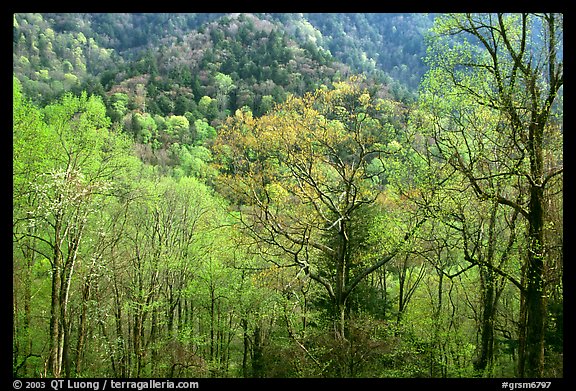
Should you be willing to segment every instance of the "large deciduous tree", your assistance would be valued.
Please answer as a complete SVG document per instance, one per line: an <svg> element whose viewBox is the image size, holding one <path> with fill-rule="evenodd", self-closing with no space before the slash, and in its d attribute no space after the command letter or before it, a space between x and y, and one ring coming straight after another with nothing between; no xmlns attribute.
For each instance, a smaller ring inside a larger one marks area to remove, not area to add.
<svg viewBox="0 0 576 391"><path fill-rule="evenodd" d="M522 269L521 296L522 300L519 333L520 348L518 374L523 377L540 377L544 375L544 338L546 329L547 311L546 301L548 285L547 254L550 250L545 234L548 217L548 207L562 188L563 159L562 154L562 117L561 94L563 83L563 39L562 14L458 14L439 17L432 32L428 56L430 70L423 83L421 102L428 112L430 121L427 126L438 155L466 178L469 186L480 200L505 206L511 208L525 220L527 245Z"/></svg>
<svg viewBox="0 0 576 391"><path fill-rule="evenodd" d="M397 132L390 120L396 107L391 102L372 98L361 86L359 80L337 83L333 89L322 88L301 98L291 97L266 115L254 119L250 112L238 111L220 131L217 145L225 173L223 181L241 207L240 220L254 240L260 254L267 259L300 268L311 279L324 287L333 305L335 335L338 340L346 340L347 302L351 293L361 281L392 259L398 252L402 237L375 258L362 259L360 250L367 242L365 225L373 216L371 212L384 188L382 180L386 172L386 160L398 151Z"/></svg>

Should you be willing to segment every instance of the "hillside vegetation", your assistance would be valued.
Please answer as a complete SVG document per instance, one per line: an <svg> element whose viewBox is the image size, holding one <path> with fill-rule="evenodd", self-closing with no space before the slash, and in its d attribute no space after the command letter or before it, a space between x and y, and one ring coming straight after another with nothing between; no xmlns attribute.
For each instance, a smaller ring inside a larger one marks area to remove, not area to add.
<svg viewBox="0 0 576 391"><path fill-rule="evenodd" d="M16 13L13 18L13 377L214 378L416 378L563 378L563 14L208 14L62 14Z"/></svg>

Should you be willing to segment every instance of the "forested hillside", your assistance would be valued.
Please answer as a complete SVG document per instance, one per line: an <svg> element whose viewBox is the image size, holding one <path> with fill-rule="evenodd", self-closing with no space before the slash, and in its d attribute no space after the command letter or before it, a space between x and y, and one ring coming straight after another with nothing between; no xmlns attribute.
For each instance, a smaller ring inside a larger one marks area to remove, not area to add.
<svg viewBox="0 0 576 391"><path fill-rule="evenodd" d="M12 374L16 377L198 378L202 377L447 378L540 378L563 377L563 16L556 14L52 14L13 14L13 339Z"/></svg>

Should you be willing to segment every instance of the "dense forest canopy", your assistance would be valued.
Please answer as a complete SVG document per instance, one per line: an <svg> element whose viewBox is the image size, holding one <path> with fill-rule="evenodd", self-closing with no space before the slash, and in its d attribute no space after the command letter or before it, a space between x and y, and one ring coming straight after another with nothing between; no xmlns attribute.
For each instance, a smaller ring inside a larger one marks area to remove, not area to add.
<svg viewBox="0 0 576 391"><path fill-rule="evenodd" d="M20 13L13 15L13 376L18 377L223 377L540 378L563 377L563 14L438 14L238 13L234 14Z"/></svg>

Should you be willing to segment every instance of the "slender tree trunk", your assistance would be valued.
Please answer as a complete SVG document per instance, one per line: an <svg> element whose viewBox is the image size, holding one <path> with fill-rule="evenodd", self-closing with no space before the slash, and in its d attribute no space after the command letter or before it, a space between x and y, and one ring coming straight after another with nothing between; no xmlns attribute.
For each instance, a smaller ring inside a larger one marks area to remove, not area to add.
<svg viewBox="0 0 576 391"><path fill-rule="evenodd" d="M386 319L387 312L386 312L388 304L387 288L386 277L386 271L387 273L386 267L382 267L382 272L379 276L381 288L382 295L381 299L383 304L382 305L382 319Z"/></svg>
<svg viewBox="0 0 576 391"><path fill-rule="evenodd" d="M444 273L438 272L439 279L437 297L437 305L434 312L433 317L435 325L434 329L432 345L433 349L428 352L430 359L430 377L443 377L444 373L444 358L445 354L440 334L442 326L441 323L441 318L443 303L443 292L444 288L443 283Z"/></svg>
<svg viewBox="0 0 576 391"><path fill-rule="evenodd" d="M124 335L122 327L122 314L120 302L119 298L117 298L116 301L115 319L116 337L117 342L116 346L119 356L117 359L118 367L118 371L117 377L127 377L127 364L126 359L127 355L124 341L125 341Z"/></svg>
<svg viewBox="0 0 576 391"><path fill-rule="evenodd" d="M404 298L406 293L404 292L406 279L408 254L406 254L402 266L402 268L399 273L399 287L398 306L398 310L396 322L399 326L401 321L402 316L405 306L405 302Z"/></svg>
<svg viewBox="0 0 576 391"><path fill-rule="evenodd" d="M224 358L226 374L228 372L230 361L230 349L231 343L235 335L235 332L233 332L233 326L234 316L233 312L229 312L228 315L228 330L225 348L224 352L225 352Z"/></svg>
<svg viewBox="0 0 576 391"><path fill-rule="evenodd" d="M85 281L84 287L82 295L82 306L79 324L78 337L76 349L76 364L75 370L77 375L81 373L82 369L83 358L84 350L84 345L86 334L86 330L88 303L90 299L91 281L90 277L87 277Z"/></svg>
<svg viewBox="0 0 576 391"><path fill-rule="evenodd" d="M149 361L151 369L150 370L150 376L155 376L156 367L158 359L158 351L156 347L155 348L155 343L158 338L159 331L158 322L157 320L159 311L157 307L152 309L149 338L147 340L145 350L149 355L150 353L151 360Z"/></svg>
<svg viewBox="0 0 576 391"><path fill-rule="evenodd" d="M243 333L243 352L242 367L244 379L249 377L248 363L249 349L250 342L248 332L248 323L246 318L242 318L241 322Z"/></svg>
<svg viewBox="0 0 576 391"><path fill-rule="evenodd" d="M61 269L62 265L60 248L58 244L60 240L58 226L59 224L57 220L56 227L56 233L54 251L54 257L52 267L52 283L51 298L50 333L50 347L49 368L53 377L57 378L61 377L60 339L61 321L60 299Z"/></svg>
<svg viewBox="0 0 576 391"><path fill-rule="evenodd" d="M142 309L138 309L138 313L134 321L134 328L135 326L134 335L134 350L136 362L136 378L141 376L142 363L143 349L143 338L144 330Z"/></svg>
<svg viewBox="0 0 576 391"><path fill-rule="evenodd" d="M215 345L215 293L215 289L212 285L211 288L211 293L210 316L210 359L212 363L214 359Z"/></svg>
<svg viewBox="0 0 576 391"><path fill-rule="evenodd" d="M35 251L29 249L35 248L32 245L23 251L25 262L24 279L23 284L24 292L23 296L24 306L24 316L22 332L23 332L23 339L26 345L25 356L32 354L32 339L30 335L31 309L31 302L32 294L31 296L32 276L32 268L35 262ZM28 373L28 365L24 361L22 377L27 377Z"/></svg>
<svg viewBox="0 0 576 391"><path fill-rule="evenodd" d="M66 316L66 320L63 321L62 347L62 363L65 375L65 377L70 378L71 376L71 366L70 353L70 349L71 329L72 323Z"/></svg>
<svg viewBox="0 0 576 391"><path fill-rule="evenodd" d="M218 370L220 374L222 366L222 346L223 334L221 322L221 313L220 306L221 302L219 299L216 305L216 351L215 353L218 366Z"/></svg>
<svg viewBox="0 0 576 391"><path fill-rule="evenodd" d="M491 269L481 268L482 282L483 297L482 299L483 303L480 328L481 337L480 344L480 353L478 358L474 365L476 371L483 373L487 368L491 368L493 358L494 338L495 296L494 273Z"/></svg>
<svg viewBox="0 0 576 391"><path fill-rule="evenodd" d="M338 317L337 324L338 325L337 334L336 334L338 339L343 341L346 340L346 304L345 300L342 302L338 303L337 308Z"/></svg>
<svg viewBox="0 0 576 391"><path fill-rule="evenodd" d="M61 302L60 306L61 312L61 323L62 327L61 340L61 358L66 377L71 377L70 348L70 338L72 322L69 318L68 309L71 283L75 265L77 259L82 233L82 228L80 225L78 236L74 238L69 249L67 260L64 266L63 280L61 287L62 291L60 297Z"/></svg>
<svg viewBox="0 0 576 391"><path fill-rule="evenodd" d="M116 348L119 355L117 359L118 367L118 372L115 377L128 377L127 371L129 364L127 361L128 353L125 344L125 339L122 322L122 305L120 292L118 286L117 278L114 274L114 290L115 294L114 298L115 310L114 314L115 316L114 322L115 320L116 342L117 340ZM128 324L127 328L129 331L130 327Z"/></svg>
<svg viewBox="0 0 576 391"><path fill-rule="evenodd" d="M335 301L336 318L335 327L335 335L336 339L341 340L345 340L346 338L345 334L346 318L346 299L344 296L344 267L343 262L339 262L337 269L336 288Z"/></svg>
<svg viewBox="0 0 576 391"><path fill-rule="evenodd" d="M336 279L335 306L337 316L336 321L336 338L342 341L346 340L346 320L347 308L346 310L347 294L346 290L349 272L348 267L348 235L346 231L346 224L343 220L340 224L339 232L337 237L338 241L336 256Z"/></svg>

